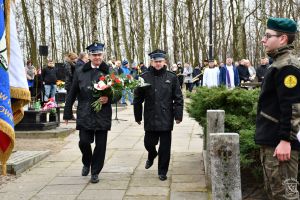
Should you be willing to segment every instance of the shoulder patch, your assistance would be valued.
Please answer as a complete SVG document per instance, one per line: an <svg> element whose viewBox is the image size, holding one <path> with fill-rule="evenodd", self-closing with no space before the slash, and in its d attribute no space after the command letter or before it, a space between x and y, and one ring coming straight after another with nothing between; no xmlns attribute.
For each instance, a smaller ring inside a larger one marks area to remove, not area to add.
<svg viewBox="0 0 300 200"><path fill-rule="evenodd" d="M284 79L284 85L288 88L294 88L297 84L297 80L296 76L292 75L287 75Z"/></svg>

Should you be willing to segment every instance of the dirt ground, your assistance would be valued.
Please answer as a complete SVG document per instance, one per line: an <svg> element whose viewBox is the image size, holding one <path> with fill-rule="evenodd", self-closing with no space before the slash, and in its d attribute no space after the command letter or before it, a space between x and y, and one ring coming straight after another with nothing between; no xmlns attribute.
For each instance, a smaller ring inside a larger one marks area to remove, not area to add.
<svg viewBox="0 0 300 200"><path fill-rule="evenodd" d="M14 150L18 151L22 150L27 151L25 150L37 151L50 150L50 154L54 154L60 152L60 151L67 143L68 142L63 139L65 138L57 138L37 139L29 139L17 138L16 141ZM18 177L14 175L9 174L6 176L0 175L0 188L2 187L9 182L10 182L18 178Z"/></svg>

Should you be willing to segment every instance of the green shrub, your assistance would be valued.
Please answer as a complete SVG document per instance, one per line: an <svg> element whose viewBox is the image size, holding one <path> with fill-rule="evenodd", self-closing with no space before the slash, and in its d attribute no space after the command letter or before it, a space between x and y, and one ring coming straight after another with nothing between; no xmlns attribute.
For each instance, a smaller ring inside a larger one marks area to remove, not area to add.
<svg viewBox="0 0 300 200"><path fill-rule="evenodd" d="M255 145L254 141L255 127L256 113L259 90L248 90L237 88L233 90L227 90L225 87L211 88L202 87L197 89L196 93L190 95L190 101L187 105L187 110L190 116L200 123L204 128L204 134L206 134L206 114L207 110L225 110L225 132L237 132L240 136L240 147L241 167L242 171L249 169L255 177L259 177L261 172L260 168L259 153L259 147Z"/></svg>

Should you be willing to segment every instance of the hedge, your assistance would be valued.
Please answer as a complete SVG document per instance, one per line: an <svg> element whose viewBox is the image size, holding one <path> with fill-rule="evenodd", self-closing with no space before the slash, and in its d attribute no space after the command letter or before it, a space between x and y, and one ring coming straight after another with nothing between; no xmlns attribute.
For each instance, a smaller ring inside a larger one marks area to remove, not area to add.
<svg viewBox="0 0 300 200"><path fill-rule="evenodd" d="M206 110L225 110L225 132L234 132L240 134L240 147L241 169L243 171L250 171L256 177L261 177L261 167L259 159L259 147L254 143L255 125L257 104L259 93L259 89L252 90L248 90L237 88L233 90L229 90L224 87L209 88L201 87L196 90L196 93L190 93L188 96L190 97L190 101L187 105L187 110L190 116L200 123L200 125L204 127L204 134L206 134Z"/></svg>

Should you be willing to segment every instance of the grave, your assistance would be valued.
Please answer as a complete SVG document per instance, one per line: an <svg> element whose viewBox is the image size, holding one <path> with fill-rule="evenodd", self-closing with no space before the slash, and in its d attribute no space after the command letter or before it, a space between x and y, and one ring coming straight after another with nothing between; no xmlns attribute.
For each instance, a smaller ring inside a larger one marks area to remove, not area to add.
<svg viewBox="0 0 300 200"><path fill-rule="evenodd" d="M24 116L21 122L15 126L15 130L18 131L22 131L41 130L47 130L54 129L60 125L60 107L55 108L56 112L54 113L49 110L44 110L46 111L41 110L37 111L38 110L30 110L24 111Z"/></svg>

